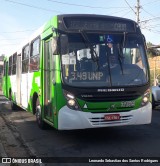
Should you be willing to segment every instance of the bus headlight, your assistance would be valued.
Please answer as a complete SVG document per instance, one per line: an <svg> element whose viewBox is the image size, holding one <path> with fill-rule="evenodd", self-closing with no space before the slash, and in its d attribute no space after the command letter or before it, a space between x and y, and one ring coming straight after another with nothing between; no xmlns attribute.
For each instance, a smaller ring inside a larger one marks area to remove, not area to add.
<svg viewBox="0 0 160 166"><path fill-rule="evenodd" d="M70 98L67 102L69 106L74 107L76 104L75 100L71 99Z"/></svg>
<svg viewBox="0 0 160 166"><path fill-rule="evenodd" d="M66 98L67 102L67 106L71 109L76 110L80 110L80 108L73 94L70 93L65 90L63 90L65 98Z"/></svg>
<svg viewBox="0 0 160 166"><path fill-rule="evenodd" d="M148 89L144 94L142 98L141 106L143 106L147 105L150 100L150 89Z"/></svg>
<svg viewBox="0 0 160 166"><path fill-rule="evenodd" d="M142 103L143 102L144 103L148 103L148 99L149 101L148 97L144 96L143 99Z"/></svg>

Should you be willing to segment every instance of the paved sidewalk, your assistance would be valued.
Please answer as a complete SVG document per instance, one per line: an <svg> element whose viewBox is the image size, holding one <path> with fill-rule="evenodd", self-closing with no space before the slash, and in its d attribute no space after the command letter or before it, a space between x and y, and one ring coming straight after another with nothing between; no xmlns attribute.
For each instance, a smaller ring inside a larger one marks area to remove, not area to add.
<svg viewBox="0 0 160 166"><path fill-rule="evenodd" d="M4 158L2 157L8 157L6 153L2 143L1 144L1 139L0 142L0 157ZM9 166L9 164L0 163L0 166ZM0 121L0 123L1 123L1 122Z"/></svg>
<svg viewBox="0 0 160 166"><path fill-rule="evenodd" d="M0 141L0 157L3 157L1 158L5 157L4 158L7 157L8 157L2 142L2 138L1 140L2 135L1 134ZM4 103L8 101L4 99L6 98L4 97L2 91L0 91L0 106L3 102ZM0 166L8 166L11 164L8 164L0 163ZM3 124L4 123L2 118L0 118L0 124ZM0 132L1 133L2 133L1 129Z"/></svg>
<svg viewBox="0 0 160 166"><path fill-rule="evenodd" d="M0 142L0 155L1 157L7 157L7 155L3 146L3 144ZM0 140L1 141L1 140Z"/></svg>
<svg viewBox="0 0 160 166"><path fill-rule="evenodd" d="M0 157L7 157L7 155L3 146L1 139L0 140ZM3 94L2 90L1 92L0 90L0 96L4 95ZM0 105L2 101L0 97ZM2 124L1 120L0 123L1 124Z"/></svg>

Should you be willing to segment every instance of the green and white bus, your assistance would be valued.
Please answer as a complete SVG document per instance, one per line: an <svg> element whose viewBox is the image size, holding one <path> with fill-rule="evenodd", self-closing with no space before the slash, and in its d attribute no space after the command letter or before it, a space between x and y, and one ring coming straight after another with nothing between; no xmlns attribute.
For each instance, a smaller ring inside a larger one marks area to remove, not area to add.
<svg viewBox="0 0 160 166"><path fill-rule="evenodd" d="M34 34L19 47L15 52L11 53L9 57L5 59L4 64L3 91L5 96L11 100L13 110L17 105L36 115L37 122L40 128L44 128L46 123L59 130L67 130L106 127L114 126L151 124L152 111L150 97L149 68L146 53L145 39L141 32L137 23L129 19L100 15L76 14L59 15L55 16L45 24Z"/></svg>

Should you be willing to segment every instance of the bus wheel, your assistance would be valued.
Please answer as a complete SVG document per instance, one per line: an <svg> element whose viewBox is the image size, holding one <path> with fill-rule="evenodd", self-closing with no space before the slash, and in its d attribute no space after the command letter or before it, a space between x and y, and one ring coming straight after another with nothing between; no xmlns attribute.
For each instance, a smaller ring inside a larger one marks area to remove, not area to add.
<svg viewBox="0 0 160 166"><path fill-rule="evenodd" d="M11 101L11 106L12 110L17 110L17 108L18 108L16 104L13 103L13 101Z"/></svg>
<svg viewBox="0 0 160 166"><path fill-rule="evenodd" d="M45 129L45 123L42 118L41 109L41 107L38 99L37 98L36 107L36 120L39 127L39 128L44 129Z"/></svg>
<svg viewBox="0 0 160 166"><path fill-rule="evenodd" d="M16 110L18 108L16 104L12 101L12 93L11 91L9 98L11 104L11 108L12 110Z"/></svg>

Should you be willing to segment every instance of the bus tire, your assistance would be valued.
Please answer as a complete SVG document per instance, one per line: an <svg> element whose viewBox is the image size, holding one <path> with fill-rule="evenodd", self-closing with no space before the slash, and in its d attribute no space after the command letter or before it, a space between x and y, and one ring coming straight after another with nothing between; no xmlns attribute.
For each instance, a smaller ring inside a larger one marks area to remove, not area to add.
<svg viewBox="0 0 160 166"><path fill-rule="evenodd" d="M11 104L11 108L12 110L16 110L17 109L17 105L12 101L12 92L10 91L9 99Z"/></svg>
<svg viewBox="0 0 160 166"><path fill-rule="evenodd" d="M36 104L36 121L40 129L45 129L46 127L46 125L42 118L41 108L40 104L39 99L37 99Z"/></svg>
<svg viewBox="0 0 160 166"><path fill-rule="evenodd" d="M17 110L18 107L17 106L15 103L14 104L12 100L11 103L11 109L13 110Z"/></svg>

